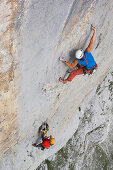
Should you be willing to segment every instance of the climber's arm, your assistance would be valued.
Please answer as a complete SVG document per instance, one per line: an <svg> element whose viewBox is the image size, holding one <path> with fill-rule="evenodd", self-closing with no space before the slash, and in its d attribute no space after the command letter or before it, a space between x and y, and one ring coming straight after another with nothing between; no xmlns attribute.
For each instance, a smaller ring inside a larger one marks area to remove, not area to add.
<svg viewBox="0 0 113 170"><path fill-rule="evenodd" d="M66 61L64 57L63 56L60 60L65 63L68 67L72 69L73 68L78 64L78 62L76 58L70 65L67 61Z"/></svg>
<svg viewBox="0 0 113 170"><path fill-rule="evenodd" d="M73 68L78 64L77 58L76 60L75 58L74 63L73 61L70 65L69 63L65 61L65 63L68 67L72 69Z"/></svg>
<svg viewBox="0 0 113 170"><path fill-rule="evenodd" d="M92 28L94 32L89 44L90 45L86 48L85 52L86 50L89 54L90 53L93 46L94 40L95 42L96 32L96 27L92 27Z"/></svg>

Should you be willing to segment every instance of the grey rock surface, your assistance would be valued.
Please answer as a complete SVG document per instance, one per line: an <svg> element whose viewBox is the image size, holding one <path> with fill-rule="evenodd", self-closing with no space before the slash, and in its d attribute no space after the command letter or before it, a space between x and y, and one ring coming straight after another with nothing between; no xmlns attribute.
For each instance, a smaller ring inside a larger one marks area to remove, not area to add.
<svg viewBox="0 0 113 170"><path fill-rule="evenodd" d="M34 169L45 159L63 147L78 127L79 123L79 116L75 114L77 109L85 98L103 79L113 64L113 56L112 58L113 50L112 46L113 44L113 23L111 22L113 19L113 0L92 0L88 1L80 0L36 0L22 1L20 0L20 13L16 19L15 29L18 39L18 51L19 69L18 80L17 80L19 88L17 96L18 110L18 132L20 140L17 143L12 151L4 156L0 163L0 169L4 169L19 170ZM92 53L98 65L98 69L94 76L78 76L70 83L64 85L59 82L59 76L63 77L68 69L63 63L59 61L59 57L64 56L66 60L71 62L74 58L74 53L76 49L81 48L85 49L88 45L92 35L91 28L91 24L97 27L97 34ZM37 130L43 121L47 121L50 127L48 135L53 135L56 139L56 144L48 150L43 152L32 146L37 137Z"/></svg>
<svg viewBox="0 0 113 170"><path fill-rule="evenodd" d="M79 124L77 129L71 139L69 139L65 146L61 149L58 152L47 159L36 169L38 170L47 170L51 169L58 170L56 169L63 170L71 170L69 169L78 170L99 170L97 169L109 170L113 169L113 114L113 68L112 68L103 81L103 82L88 95L80 106L76 113L79 117Z"/></svg>

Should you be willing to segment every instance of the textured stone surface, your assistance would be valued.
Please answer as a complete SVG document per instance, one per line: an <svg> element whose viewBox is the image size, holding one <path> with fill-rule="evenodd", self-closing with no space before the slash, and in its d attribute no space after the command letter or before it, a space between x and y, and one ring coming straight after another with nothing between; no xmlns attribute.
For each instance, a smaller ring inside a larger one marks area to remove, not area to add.
<svg viewBox="0 0 113 170"><path fill-rule="evenodd" d="M3 0L1 0L0 3L0 158L6 153L13 148L18 138L17 119L17 114L16 95L16 90L15 83L16 71L15 73L16 64L15 59L16 61L16 45L14 31L14 19L18 11L19 5L17 1Z"/></svg>
<svg viewBox="0 0 113 170"><path fill-rule="evenodd" d="M79 125L76 131L72 137L63 148L59 150L56 154L52 155L50 158L45 160L37 169L38 170L52 170L50 169L59 170L71 170L69 169L76 170L96 170L101 169L106 170L113 169L113 114L113 68L112 68L101 84L91 92L91 94L87 97L85 99L76 112L76 113L79 117ZM73 119L75 119L74 116Z"/></svg>
<svg viewBox="0 0 113 170"><path fill-rule="evenodd" d="M3 38L4 52L1 50L1 59L4 55L8 57L0 60L1 66L0 68L1 72L1 79L6 76L7 78L7 71L9 71L16 56L18 56L18 72L16 81L16 85L12 83L6 83L5 90L6 92L9 84L9 89L13 90L6 98L8 104L12 110L7 112L7 115L14 113L11 117L5 120L2 111L3 120L8 122L12 121L14 127L12 127L11 131L17 127L18 131L18 137L13 135L14 139L5 141L15 141L16 144L12 151L6 153L0 162L0 169L11 169L22 170L30 168L31 170L35 168L46 158L59 150L67 141L78 127L78 117L76 114L76 122L73 118L76 110L84 99L92 90L96 86L102 81L113 63L113 56L112 58L113 51L112 47L113 43L113 36L112 38L113 30L113 23L111 22L113 19L113 4L112 0L92 0L88 1L82 0L47 0L31 0L27 1L22 0L18 1L1 1L1 4L6 8L1 16L1 22L3 22L3 14L6 20L8 15L11 22L4 21L3 26L4 33L8 23L10 26L10 32ZM59 83L59 77L65 75L67 68L64 64L59 61L59 57L63 56L68 60L72 61L74 57L74 53L76 49L81 48L86 49L92 34L91 29L91 23L97 27L97 34L92 53L99 66L97 71L94 76L90 77L86 76L79 76L74 79L73 82L65 85ZM43 152L37 149L32 147L32 143L36 140L38 128L43 121L47 121L51 127L49 133L56 137L56 145L50 149ZM6 60L8 60L8 65L1 63ZM15 109L18 106L18 119ZM2 152L5 153L5 150L1 144ZM10 126L6 131L7 136L10 128ZM18 8L19 10L18 15L15 14ZM6 145L6 150L11 144ZM14 32L17 37L13 38ZM14 104L17 100L18 105ZM0 30L2 36L2 27ZM11 76L8 72L8 78ZM5 126L4 122L1 127ZM5 53L8 48L7 55ZM2 137L5 133L1 133ZM0 85L2 90L3 85ZM4 136L3 139L2 143L4 143ZM1 44L0 48L3 49ZM14 71L10 71L11 74ZM3 98L0 104L3 102ZM18 121L18 127L17 124L17 119ZM14 21L14 16L16 17ZM15 134L17 135L17 130Z"/></svg>

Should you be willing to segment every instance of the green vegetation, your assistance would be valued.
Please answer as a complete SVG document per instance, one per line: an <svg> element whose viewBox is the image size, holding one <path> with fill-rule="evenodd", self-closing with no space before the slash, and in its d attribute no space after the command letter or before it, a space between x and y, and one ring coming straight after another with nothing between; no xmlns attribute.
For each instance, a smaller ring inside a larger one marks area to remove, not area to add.
<svg viewBox="0 0 113 170"><path fill-rule="evenodd" d="M103 90L101 89L101 85L98 85L97 89L96 90L96 94L99 95L101 94Z"/></svg>
<svg viewBox="0 0 113 170"><path fill-rule="evenodd" d="M90 123L92 119L92 115L93 117L92 113L93 114L90 110L88 110L84 112L84 116L82 120L82 123L85 124L86 122Z"/></svg>
<svg viewBox="0 0 113 170"><path fill-rule="evenodd" d="M69 170L75 170L74 164L72 162L69 166Z"/></svg>
<svg viewBox="0 0 113 170"><path fill-rule="evenodd" d="M71 150L71 151L75 149L73 148L72 143L72 139L70 139L67 143L66 147L64 147L57 152L56 157L54 161L51 161L47 159L41 164L46 164L48 169L49 170L57 170L66 165L67 161L68 161L69 155L68 151ZM74 164L69 164L69 170L74 170ZM43 167L43 165L41 165L36 169L39 170L44 170Z"/></svg>
<svg viewBox="0 0 113 170"><path fill-rule="evenodd" d="M64 166L65 166L66 163L69 156L68 154L68 150L66 146L66 148L64 147L58 151L56 157L55 161L51 161L47 159L43 162L43 163L47 165L48 170L54 170L52 169L57 170L59 169L60 166L60 168ZM37 170L41 170L42 166L40 165Z"/></svg>
<svg viewBox="0 0 113 170"><path fill-rule="evenodd" d="M94 158L92 164L93 165L95 166L95 170L100 170L98 169L107 170L109 166L109 160L106 154L100 146L96 146L95 151L93 156Z"/></svg>
<svg viewBox="0 0 113 170"><path fill-rule="evenodd" d="M81 107L79 107L79 111L81 111Z"/></svg>
<svg viewBox="0 0 113 170"><path fill-rule="evenodd" d="M84 127L86 123L91 123L92 119L94 113L90 109L84 111L84 117L80 119L81 123L79 126L78 130L74 133L73 137L70 139L69 140L66 145L55 154L56 157L55 157L54 161L49 161L51 160L47 159L39 166L37 170L45 170L44 167L45 164L48 170L60 170L64 168L66 166L67 169L71 170L75 170L75 166L79 159L83 158L82 167L80 168L85 169L89 169L90 166L91 170L106 170L110 169L110 166L112 166L113 159L113 155L112 150L111 150L108 156L106 153L101 146L101 145L93 143L92 141L92 143L88 141L88 147L85 147L85 140L81 141L80 134L79 135L80 130ZM97 87L96 92L97 95L100 95L103 91L105 87L111 92L110 95L112 99L113 85L113 81L107 80L109 84L108 86L101 86L101 84ZM93 129L86 134L87 135L89 136L96 131L98 133L100 133L102 128L103 129L106 125L106 123L104 123L102 124L94 129ZM105 101L102 101L103 108L104 110ZM79 106L78 110L81 111L81 107ZM102 115L106 114L103 111ZM113 71L111 74L113 75ZM92 107L92 105L89 106Z"/></svg>
<svg viewBox="0 0 113 170"><path fill-rule="evenodd" d="M108 86L109 91L113 93L113 81L110 81L109 84L109 88Z"/></svg>

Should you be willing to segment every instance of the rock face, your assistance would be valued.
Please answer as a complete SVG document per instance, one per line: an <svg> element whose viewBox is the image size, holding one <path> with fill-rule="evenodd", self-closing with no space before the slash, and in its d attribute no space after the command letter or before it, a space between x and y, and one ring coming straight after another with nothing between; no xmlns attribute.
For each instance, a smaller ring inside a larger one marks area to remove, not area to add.
<svg viewBox="0 0 113 170"><path fill-rule="evenodd" d="M16 43L16 38L14 32L14 20L19 8L18 3L17 1L3 0L1 0L0 3L0 52L0 157L2 160L3 154L5 154L14 147L15 144L18 139L17 120L17 113L16 94L16 88L15 84L16 72L15 67L16 69L16 50L17 52Z"/></svg>
<svg viewBox="0 0 113 170"><path fill-rule="evenodd" d="M29 0L11 1L1 1L0 11L1 9L0 22L4 25L0 29L1 40L0 45L1 50L0 57L1 57L0 64L0 75L1 99L0 104L1 108L0 115L1 116L0 147L1 154L0 169L23 170L36 168L42 161L63 147L78 127L79 125L79 117L76 111L79 106L85 98L103 79L113 64L113 51L112 47L113 43L113 28L112 30L113 24L111 21L113 20L113 0L93 0L87 1L83 0L77 1L79 0L48 0ZM94 76L77 76L72 82L65 85L59 83L59 76L63 77L68 69L64 64L59 61L59 57L63 56L71 62L74 58L75 49L81 48L85 49L88 45L92 34L91 29L91 24L97 26L97 34L92 53L98 65L98 69ZM49 134L52 134L56 138L56 142L55 146L43 152L37 149L32 147L32 143L36 140L38 128L43 121L47 121L50 127ZM16 65L18 66L16 70Z"/></svg>
<svg viewBox="0 0 113 170"><path fill-rule="evenodd" d="M55 154L50 157L50 158L45 160L38 168L37 170L51 169L58 170L56 169L63 170L62 169L66 170L70 169L81 170L86 170L107 169L105 170L113 169L113 68L112 68L101 84L91 92L89 96L85 98L85 99L76 112L76 113L79 117L79 125L76 131L72 137L62 149Z"/></svg>

